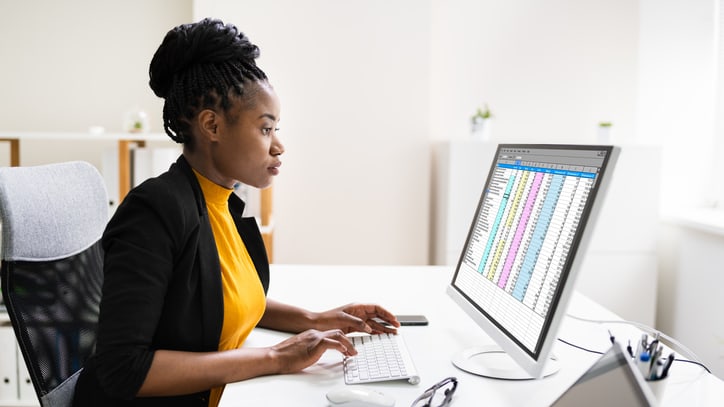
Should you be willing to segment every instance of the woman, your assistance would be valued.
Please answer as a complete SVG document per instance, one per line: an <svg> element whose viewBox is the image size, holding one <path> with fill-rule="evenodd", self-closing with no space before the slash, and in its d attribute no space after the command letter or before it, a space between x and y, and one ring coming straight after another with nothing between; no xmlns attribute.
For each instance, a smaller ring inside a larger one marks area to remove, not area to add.
<svg viewBox="0 0 724 407"><path fill-rule="evenodd" d="M346 356L357 354L344 333L358 331L377 333L396 331L375 321L377 317L397 328L400 324L390 312L376 305L352 304L324 312L313 312L265 298L269 283L269 267L261 237L254 219L240 218L245 204L231 192L238 181L259 188L268 187L279 170L284 149L277 136L280 103L264 72L254 63L260 52L236 27L209 18L197 23L179 26L168 32L150 64L150 85L156 95L165 99L163 114L165 131L173 140L183 144L183 153L167 172L140 185L129 193L110 221L103 236L104 260L104 283L95 353L86 363L77 383L74 406L217 406L225 384L263 375L297 372L315 363L326 350L335 350ZM256 325L299 334L269 348L245 348L241 345Z"/></svg>

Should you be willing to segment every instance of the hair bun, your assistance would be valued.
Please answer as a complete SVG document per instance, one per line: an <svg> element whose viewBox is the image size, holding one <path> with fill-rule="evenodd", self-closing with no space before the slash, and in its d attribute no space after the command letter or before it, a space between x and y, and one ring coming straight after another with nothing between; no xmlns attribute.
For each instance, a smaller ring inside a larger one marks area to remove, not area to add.
<svg viewBox="0 0 724 407"><path fill-rule="evenodd" d="M158 97L166 98L174 81L174 76L197 64L215 64L230 60L241 60L246 64L255 65L254 61L259 55L259 48L250 42L248 38L232 24L225 24L220 20L207 18L197 23L180 25L169 31L154 55L149 68L150 87Z"/></svg>

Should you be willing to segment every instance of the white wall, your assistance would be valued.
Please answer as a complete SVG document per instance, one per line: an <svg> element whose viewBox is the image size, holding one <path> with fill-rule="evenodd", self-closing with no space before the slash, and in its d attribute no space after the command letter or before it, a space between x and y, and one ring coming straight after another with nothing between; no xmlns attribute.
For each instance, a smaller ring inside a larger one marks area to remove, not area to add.
<svg viewBox="0 0 724 407"><path fill-rule="evenodd" d="M428 86L429 70L429 2L416 0L393 1L379 0L359 2L329 0L195 1L195 19L212 16L234 23L261 48L260 66L265 70L280 97L282 105L281 136L286 147L281 174L275 181L274 192L275 240L275 261L281 263L362 264L425 264L428 258L429 174Z"/></svg>
<svg viewBox="0 0 724 407"><path fill-rule="evenodd" d="M527 140L555 142L594 141L597 122L611 119L620 138L632 138L636 96L637 2L616 2L560 0L544 3L531 0L512 3L499 1L374 1L358 2L327 0L305 1L281 0L262 2L219 0L199 0L194 3L194 17L219 16L240 26L263 49L260 63L272 79L283 101L282 128L288 151L282 174L275 183L276 255L277 262L368 263L425 263L428 258L429 145L431 140L469 137L468 119L478 105L488 101L495 114L494 137L497 141Z"/></svg>
<svg viewBox="0 0 724 407"><path fill-rule="evenodd" d="M662 222L659 233L659 269L657 318L656 326L691 347L720 378L724 373L724 345L721 318L715 310L721 309L720 293L724 242L720 226L718 233L697 230L680 221L703 211L701 207L710 203L721 190L721 166L716 164L720 159L715 150L717 136L721 147L721 127L717 135L716 99L718 63L717 58L717 29L718 0L641 0L639 98L637 121L637 135L640 140L663 145L661 199L662 214L669 222ZM697 221L700 226L721 218L721 212L703 212L708 214Z"/></svg>
<svg viewBox="0 0 724 407"><path fill-rule="evenodd" d="M262 49L261 65L268 73L282 100L282 135L287 148L281 174L275 185L275 260L284 263L424 264L429 259L430 143L436 140L469 137L468 119L477 106L487 101L494 112L493 141L593 142L598 121L612 120L616 137L623 141L632 139L636 106L638 5L637 1L565 0L507 2L494 0L303 1L175 0L97 2L90 0L51 2L0 0L0 55L18 63L0 64L0 130L81 130L96 124L118 131L124 110L136 104L151 114L153 131L159 131L161 103L147 87L147 65L162 36L172 26L211 15L239 25ZM89 144L68 146L25 143L21 159L26 164L78 158L100 163L99 147ZM7 154L0 144L0 160L7 160ZM29 31L27 20L35 22Z"/></svg>
<svg viewBox="0 0 724 407"><path fill-rule="evenodd" d="M484 0L433 0L432 5L431 103L432 133L435 139L464 138L470 133L469 120L476 107L487 102L494 115L492 133L493 141L512 142L595 142L597 123L612 120L616 142L629 141L633 138L636 98L638 43L638 2L627 0L522 0L512 1Z"/></svg>
<svg viewBox="0 0 724 407"><path fill-rule="evenodd" d="M60 1L44 0L0 0L0 121L0 131L85 131L91 126L100 125L110 132L121 131L124 112L136 105L150 114L153 131L161 131L160 122L162 103L148 87L148 67L152 56L168 29L179 22L190 20L192 0L135 0L113 1L77 0ZM114 145L106 142L75 142L71 145L60 142L28 141L21 144L21 165L31 165L77 159L86 160L101 168L101 151ZM0 143L0 165L9 165L8 143Z"/></svg>
<svg viewBox="0 0 724 407"><path fill-rule="evenodd" d="M716 0L640 0L641 13L640 26L639 102L637 106L637 139L644 142L657 143L663 146L662 201L662 212L670 214L683 208L702 205L714 197L710 193L716 190L711 183L718 184L720 175L713 176L715 124L716 76L717 63L716 56Z"/></svg>

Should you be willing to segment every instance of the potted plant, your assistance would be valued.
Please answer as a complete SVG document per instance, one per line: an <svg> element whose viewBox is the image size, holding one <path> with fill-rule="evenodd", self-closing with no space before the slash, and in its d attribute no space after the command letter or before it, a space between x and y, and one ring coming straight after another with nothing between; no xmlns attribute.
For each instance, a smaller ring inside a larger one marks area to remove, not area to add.
<svg viewBox="0 0 724 407"><path fill-rule="evenodd" d="M601 121L598 125L598 143L603 144L607 144L611 143L611 134L612 122L608 121Z"/></svg>
<svg viewBox="0 0 724 407"><path fill-rule="evenodd" d="M490 139L490 121L493 117L492 113L487 104L485 104L484 107L478 107L475 113L471 118L471 125L473 137L486 141Z"/></svg>

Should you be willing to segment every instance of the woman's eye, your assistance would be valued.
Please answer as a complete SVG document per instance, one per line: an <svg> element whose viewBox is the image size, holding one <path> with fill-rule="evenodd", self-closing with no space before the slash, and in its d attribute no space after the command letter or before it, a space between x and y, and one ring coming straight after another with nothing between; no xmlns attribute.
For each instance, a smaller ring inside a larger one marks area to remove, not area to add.
<svg viewBox="0 0 724 407"><path fill-rule="evenodd" d="M268 127L262 129L262 134L266 136L271 134L272 130L276 133L277 132L279 131L279 128L274 128Z"/></svg>

